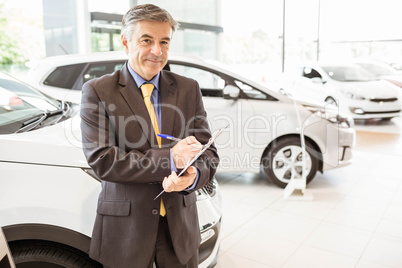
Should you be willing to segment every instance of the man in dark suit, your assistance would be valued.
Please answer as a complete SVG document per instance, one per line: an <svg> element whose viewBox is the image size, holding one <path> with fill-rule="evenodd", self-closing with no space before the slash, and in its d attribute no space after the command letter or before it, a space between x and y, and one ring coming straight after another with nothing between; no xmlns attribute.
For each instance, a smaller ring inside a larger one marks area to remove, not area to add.
<svg viewBox="0 0 402 268"><path fill-rule="evenodd" d="M88 82L83 86L81 114L82 121L81 125L84 150L88 163L102 181L102 190L99 197L97 212L90 249L90 256L105 266L115 268L149 268L155 263L157 267L175 268L180 267L198 267L198 250L200 238L195 191L209 183L213 177L219 160L215 146L211 146L182 176L178 177L175 171L182 169L201 149L211 136L202 101L202 96L197 82L162 69L167 63L169 46L173 33L178 23L164 10L156 6L148 4L132 7L123 18L121 39L129 60L119 71ZM159 132L181 138L180 142L173 142L169 140L158 140L157 134ZM143 84L151 84L151 93L145 93ZM163 188L167 192L154 201L154 199Z"/></svg>

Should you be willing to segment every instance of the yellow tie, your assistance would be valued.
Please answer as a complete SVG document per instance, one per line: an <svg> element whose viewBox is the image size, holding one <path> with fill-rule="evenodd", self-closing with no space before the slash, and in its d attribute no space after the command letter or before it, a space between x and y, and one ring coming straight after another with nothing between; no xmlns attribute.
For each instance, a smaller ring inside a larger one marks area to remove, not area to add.
<svg viewBox="0 0 402 268"><path fill-rule="evenodd" d="M158 123L154 107L151 101L151 97L154 86L153 84L144 84L141 86L141 90L143 95L144 102L146 106L152 123L157 140L160 149L161 145L161 137L157 136L157 134L160 134L159 126ZM166 212L164 204L161 197L160 212L161 217L162 216L166 216Z"/></svg>

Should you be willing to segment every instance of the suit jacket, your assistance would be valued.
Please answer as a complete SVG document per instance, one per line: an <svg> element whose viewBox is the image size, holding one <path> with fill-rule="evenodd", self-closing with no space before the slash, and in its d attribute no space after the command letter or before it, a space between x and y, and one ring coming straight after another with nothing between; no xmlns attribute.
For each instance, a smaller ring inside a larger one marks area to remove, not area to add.
<svg viewBox="0 0 402 268"><path fill-rule="evenodd" d="M148 113L140 91L129 72L126 63L121 70L88 82L83 86L81 112L81 127L84 152L89 165L102 181L102 190L99 196L97 211L90 248L90 256L108 267L145 267L149 264L156 242L159 217L160 198L153 200L162 189L163 178L171 173L170 152L172 141L162 139L162 148L159 148ZM197 81L167 71L161 71L160 81L162 133L183 138L192 134L203 144L207 143L211 136L202 101L202 97ZM167 213L167 218L175 252L180 262L184 264L197 252L200 242L200 236L195 192L191 191L178 193L166 193L162 195ZM199 179L195 191L209 183L215 173L219 159L216 149L213 145L194 164L199 170Z"/></svg>

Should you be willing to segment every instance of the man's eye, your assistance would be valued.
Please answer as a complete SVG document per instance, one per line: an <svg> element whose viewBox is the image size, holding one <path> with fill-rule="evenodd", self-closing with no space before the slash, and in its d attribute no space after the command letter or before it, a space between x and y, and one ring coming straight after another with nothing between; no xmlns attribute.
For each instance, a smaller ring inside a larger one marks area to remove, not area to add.
<svg viewBox="0 0 402 268"><path fill-rule="evenodd" d="M141 43L143 43L147 44L151 42L151 40L149 39L145 39L141 41L143 42Z"/></svg>

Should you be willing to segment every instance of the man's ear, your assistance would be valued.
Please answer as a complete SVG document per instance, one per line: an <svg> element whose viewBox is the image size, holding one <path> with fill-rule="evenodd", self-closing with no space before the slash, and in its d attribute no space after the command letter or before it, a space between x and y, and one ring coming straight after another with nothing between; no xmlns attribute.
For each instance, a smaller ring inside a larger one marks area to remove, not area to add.
<svg viewBox="0 0 402 268"><path fill-rule="evenodd" d="M126 53L127 55L129 52L129 44L127 39L125 35L122 34L121 37L121 42L123 46Z"/></svg>

